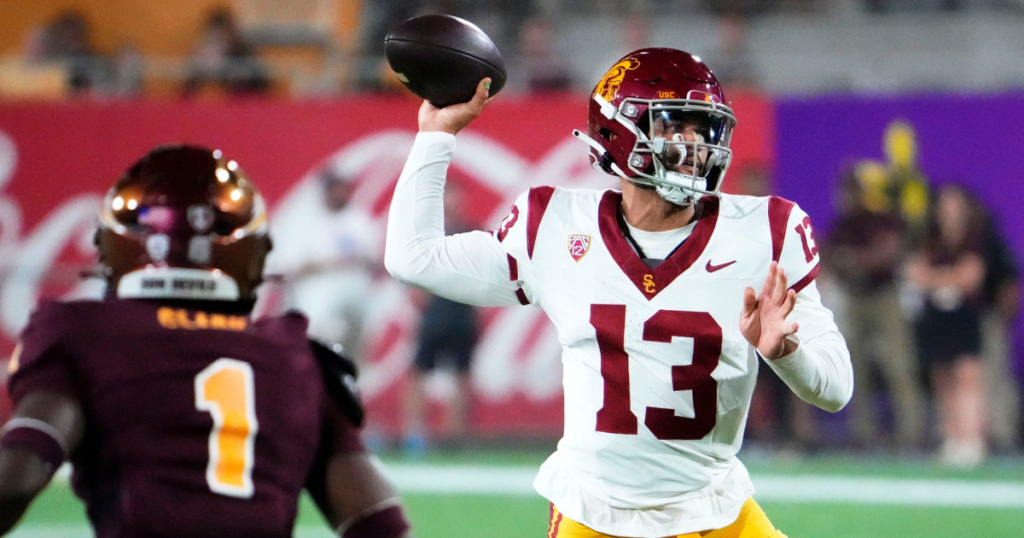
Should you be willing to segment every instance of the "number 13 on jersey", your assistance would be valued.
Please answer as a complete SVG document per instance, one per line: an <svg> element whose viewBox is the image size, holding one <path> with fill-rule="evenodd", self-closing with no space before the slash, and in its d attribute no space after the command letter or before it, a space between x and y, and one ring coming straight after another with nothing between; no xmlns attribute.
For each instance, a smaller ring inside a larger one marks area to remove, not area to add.
<svg viewBox="0 0 1024 538"><path fill-rule="evenodd" d="M660 440L694 440L703 438L716 426L717 417L718 383L711 375L719 364L723 342L722 330L709 313L666 310L659 310L643 324L643 341L671 343L673 337L693 337L693 358L691 364L671 366L672 391L692 390L694 418L676 416L674 408L646 407L644 425ZM591 305L590 323L595 328L601 359L601 372L604 383L604 399L602 408L597 412L597 431L618 434L638 434L638 420L630 405L629 357L625 350L626 305Z"/></svg>

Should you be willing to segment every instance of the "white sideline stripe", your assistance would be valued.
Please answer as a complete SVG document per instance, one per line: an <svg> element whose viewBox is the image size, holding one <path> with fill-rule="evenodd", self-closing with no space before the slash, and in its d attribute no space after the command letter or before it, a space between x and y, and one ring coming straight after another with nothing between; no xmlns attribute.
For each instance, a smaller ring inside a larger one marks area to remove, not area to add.
<svg viewBox="0 0 1024 538"><path fill-rule="evenodd" d="M1024 509L1024 483L869 478L816 475L793 476L761 475L753 477L758 501L796 503L835 503L912 506ZM500 495L507 496L536 496L532 486L537 470L533 467L449 466L431 466L419 464L391 464L384 470L403 493ZM18 527L10 536L14 538L89 538L93 536L88 526L81 524L29 524ZM333 536L328 529L313 525L296 527L295 538L329 538Z"/></svg>
<svg viewBox="0 0 1024 538"><path fill-rule="evenodd" d="M1011 508L1024 508L1024 483L954 480L865 478L819 475L755 475L753 479L757 500L769 502L877 504L888 505ZM407 493L534 496L533 481L537 471L534 467L440 466L403 464L391 464L384 469L400 491Z"/></svg>
<svg viewBox="0 0 1024 538"><path fill-rule="evenodd" d="M10 534L8 538L93 538L94 534L88 525L80 524L39 525L31 524L18 527ZM293 537L298 538L338 538L328 528L319 526L297 526Z"/></svg>
<svg viewBox="0 0 1024 538"><path fill-rule="evenodd" d="M979 482L962 480L861 478L828 476L777 476L765 475L753 478L756 491L755 496L766 501L797 503L840 503L915 506L977 507L984 508L1024 508L1024 484L992 481Z"/></svg>
<svg viewBox="0 0 1024 538"><path fill-rule="evenodd" d="M384 472L401 492L420 493L537 496L532 484L538 470L534 467L443 466L410 465L406 464L392 464L384 466Z"/></svg>
<svg viewBox="0 0 1024 538"><path fill-rule="evenodd" d="M1024 508L1024 483L961 480L865 478L822 475L766 475L752 476L756 490L755 497L760 501L808 504L819 503L840 503L876 505L1011 508ZM454 466L395 463L383 466L384 471L402 493L431 494L457 494L531 497L537 495L532 485L538 469L532 466L507 467L462 465ZM67 480L67 469L62 469L62 479Z"/></svg>

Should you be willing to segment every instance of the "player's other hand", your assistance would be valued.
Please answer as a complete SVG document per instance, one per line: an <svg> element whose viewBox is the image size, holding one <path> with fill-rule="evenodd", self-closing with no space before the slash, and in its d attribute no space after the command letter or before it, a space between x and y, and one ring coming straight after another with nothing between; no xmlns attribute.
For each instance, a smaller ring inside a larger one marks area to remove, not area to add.
<svg viewBox="0 0 1024 538"><path fill-rule="evenodd" d="M741 332L749 343L757 348L761 355L770 360L774 360L789 354L797 348L797 344L786 337L796 333L799 327L797 323L786 323L786 318L795 306L796 292L789 289L784 269L778 267L777 262L772 261L760 294L756 296L753 288L748 287L744 290L743 307L740 319Z"/></svg>
<svg viewBox="0 0 1024 538"><path fill-rule="evenodd" d="M454 135L465 127L473 120L480 115L485 106L490 102L489 93L491 78L484 78L478 84L475 95L469 102L448 106L440 109L434 106L428 101L424 100L419 111L418 119L420 132L445 132Z"/></svg>

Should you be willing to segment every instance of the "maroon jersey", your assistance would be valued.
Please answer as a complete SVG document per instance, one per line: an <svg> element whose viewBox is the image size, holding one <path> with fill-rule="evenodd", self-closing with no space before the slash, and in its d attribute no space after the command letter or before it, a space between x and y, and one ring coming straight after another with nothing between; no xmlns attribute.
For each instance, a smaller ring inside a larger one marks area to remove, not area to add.
<svg viewBox="0 0 1024 538"><path fill-rule="evenodd" d="M101 302L44 302L33 315L21 338L22 352L8 385L15 402L35 391L60 391L81 401L87 420L85 439L72 455L74 491L84 500L98 537L284 537L292 534L299 496L308 478L323 474L318 466L330 452L362 450L356 430L330 399L319 364L308 346L305 317L293 313L252 322L247 317L135 300L109 300Z"/></svg>

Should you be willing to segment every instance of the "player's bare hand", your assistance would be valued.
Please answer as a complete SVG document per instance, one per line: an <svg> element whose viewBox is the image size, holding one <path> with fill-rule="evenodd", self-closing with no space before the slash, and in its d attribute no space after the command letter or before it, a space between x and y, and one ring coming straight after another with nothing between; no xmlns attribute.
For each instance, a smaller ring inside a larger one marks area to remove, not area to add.
<svg viewBox="0 0 1024 538"><path fill-rule="evenodd" d="M793 310L796 300L796 292L789 289L784 269L778 267L777 262L772 262L760 293L756 296L753 288L747 287L744 291L744 302L740 320L741 332L749 343L757 348L761 355L770 360L774 360L789 354L797 348L796 343L786 338L796 333L799 327L797 323L786 323L786 318Z"/></svg>
<svg viewBox="0 0 1024 538"><path fill-rule="evenodd" d="M440 109L434 106L430 102L425 100L421 106L418 118L420 132L445 132L454 135L464 128L473 120L480 115L484 108L491 100L489 96L491 78L483 78L478 85L474 97L468 102L448 106Z"/></svg>

